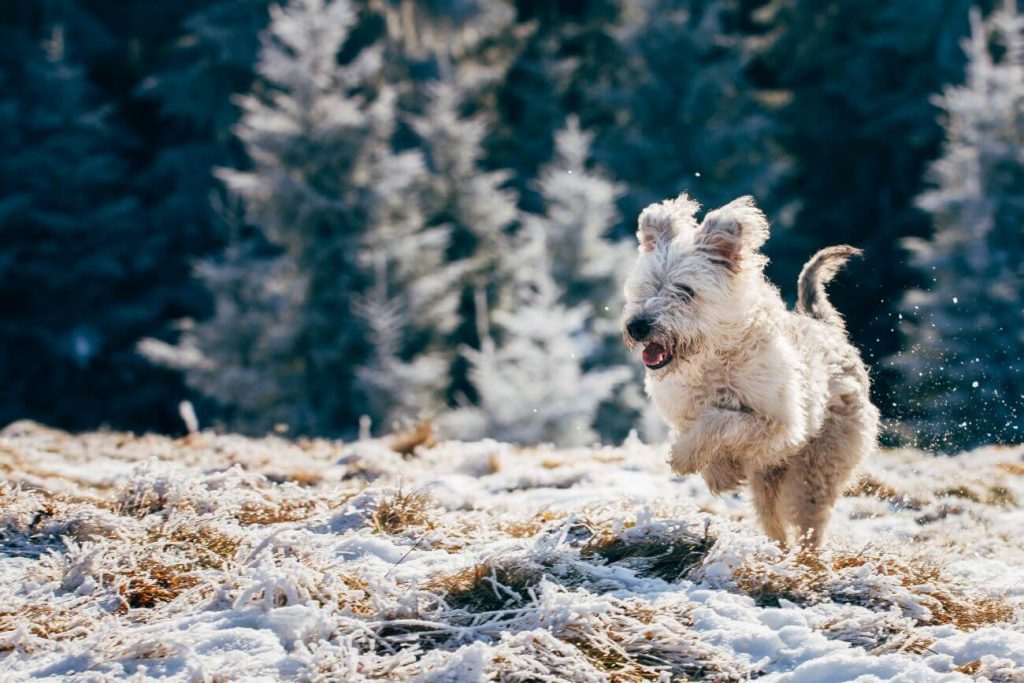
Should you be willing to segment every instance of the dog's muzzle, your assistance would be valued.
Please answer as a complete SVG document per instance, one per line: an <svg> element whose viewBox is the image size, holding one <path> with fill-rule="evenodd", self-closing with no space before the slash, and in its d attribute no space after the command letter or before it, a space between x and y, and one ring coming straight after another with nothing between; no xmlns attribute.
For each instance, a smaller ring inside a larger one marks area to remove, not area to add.
<svg viewBox="0 0 1024 683"><path fill-rule="evenodd" d="M646 344L642 353L642 358L646 368L654 370L659 369L670 363L673 357L669 348L659 342L651 341Z"/></svg>
<svg viewBox="0 0 1024 683"><path fill-rule="evenodd" d="M637 317L630 321L626 326L626 331L630 338L636 342L643 342L651 333L653 326L649 319L642 317Z"/></svg>
<svg viewBox="0 0 1024 683"><path fill-rule="evenodd" d="M655 326L651 320L643 316L639 316L627 322L626 333L631 340L638 344L644 344L642 355L643 362L648 369L656 370L666 366L672 361L673 356L669 344L651 338L655 331Z"/></svg>

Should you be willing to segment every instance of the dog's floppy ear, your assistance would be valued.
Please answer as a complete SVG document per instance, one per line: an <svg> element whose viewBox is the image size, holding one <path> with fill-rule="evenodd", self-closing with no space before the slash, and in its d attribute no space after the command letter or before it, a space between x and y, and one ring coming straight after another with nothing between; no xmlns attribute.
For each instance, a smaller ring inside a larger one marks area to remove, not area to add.
<svg viewBox="0 0 1024 683"><path fill-rule="evenodd" d="M668 244L681 231L685 229L696 230L695 216L700 207L698 203L694 201L684 192L674 199L652 204L642 211L639 218L637 235L640 253L652 252L660 245Z"/></svg>
<svg viewBox="0 0 1024 683"><path fill-rule="evenodd" d="M769 224L763 212L757 207L753 198L749 196L744 196L708 213L698 229L696 242L714 261L734 272L739 270L741 263L755 253L767 240L769 232Z"/></svg>

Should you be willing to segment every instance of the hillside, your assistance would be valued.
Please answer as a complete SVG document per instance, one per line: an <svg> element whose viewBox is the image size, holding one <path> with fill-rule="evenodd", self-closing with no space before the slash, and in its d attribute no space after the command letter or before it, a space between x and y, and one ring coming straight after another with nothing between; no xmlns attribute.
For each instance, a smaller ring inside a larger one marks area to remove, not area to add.
<svg viewBox="0 0 1024 683"><path fill-rule="evenodd" d="M633 441L615 449L520 448L493 442L433 444L425 432L358 443L198 434L182 439L112 433L70 434L18 422L1 434L0 672L3 680L361 681L370 680L632 681L637 680L889 681L1024 680L1024 448L985 448L945 459L914 451L883 452L865 465L860 480L838 506L826 550L815 558L782 553L759 536L743 494L714 499L699 479L672 477L656 449Z"/></svg>

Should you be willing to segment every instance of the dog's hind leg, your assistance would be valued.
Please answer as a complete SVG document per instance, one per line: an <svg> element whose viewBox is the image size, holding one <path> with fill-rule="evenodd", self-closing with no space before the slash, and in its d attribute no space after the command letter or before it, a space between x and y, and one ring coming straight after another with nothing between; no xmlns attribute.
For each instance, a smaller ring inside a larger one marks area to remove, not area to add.
<svg viewBox="0 0 1024 683"><path fill-rule="evenodd" d="M753 472L750 480L754 504L761 526L768 537L776 541L783 546L787 545L786 530L781 513L779 495L786 471L786 467L775 467Z"/></svg>
<svg viewBox="0 0 1024 683"><path fill-rule="evenodd" d="M780 491L780 504L787 521L796 526L800 535L800 542L811 548L817 548L822 542L833 506L841 495L858 463L874 449L877 430L877 413L872 405L858 405L856 397L839 398L839 405L832 407L820 434L790 460Z"/></svg>

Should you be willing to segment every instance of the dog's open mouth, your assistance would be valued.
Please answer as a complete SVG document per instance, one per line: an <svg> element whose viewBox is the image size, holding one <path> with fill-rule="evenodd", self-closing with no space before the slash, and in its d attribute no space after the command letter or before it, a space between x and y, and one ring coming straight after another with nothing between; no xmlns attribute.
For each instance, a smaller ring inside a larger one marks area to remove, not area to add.
<svg viewBox="0 0 1024 683"><path fill-rule="evenodd" d="M642 359L647 368L652 369L658 369L664 367L672 360L672 356L668 349L663 345L657 342L650 342L645 345L642 354Z"/></svg>

